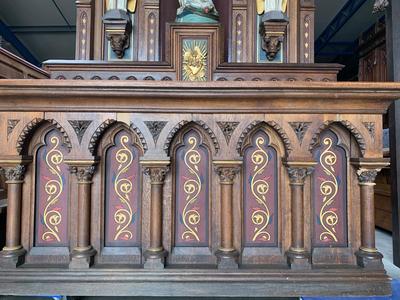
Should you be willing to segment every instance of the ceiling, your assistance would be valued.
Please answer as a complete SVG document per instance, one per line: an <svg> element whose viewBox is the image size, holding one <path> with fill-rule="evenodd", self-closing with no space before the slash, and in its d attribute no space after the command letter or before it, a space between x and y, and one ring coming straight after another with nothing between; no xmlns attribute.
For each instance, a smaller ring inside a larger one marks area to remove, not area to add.
<svg viewBox="0 0 400 300"><path fill-rule="evenodd" d="M40 62L50 59L73 59L75 51L75 0L0 0L0 20L5 23L22 43L33 55ZM334 43L347 45L356 41L359 35L375 23L382 15L372 15L372 9L374 0L365 0L365 2L361 7L350 19L346 24L338 30L330 41ZM315 37L318 38L346 3L348 1L356 1L354 0L315 0L316 4ZM334 61L336 52L332 52L329 45L322 50L320 61ZM329 53L334 55L323 54L328 48ZM336 47L334 51L342 51Z"/></svg>

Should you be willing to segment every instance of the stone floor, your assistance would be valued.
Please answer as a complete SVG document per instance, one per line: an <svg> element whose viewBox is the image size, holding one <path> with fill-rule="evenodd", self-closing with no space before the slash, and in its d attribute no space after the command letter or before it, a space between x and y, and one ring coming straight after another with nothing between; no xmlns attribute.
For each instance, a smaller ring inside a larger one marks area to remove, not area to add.
<svg viewBox="0 0 400 300"><path fill-rule="evenodd" d="M376 244L378 249L384 256L383 263L384 261L385 267L385 268L390 276L394 279L400 279L400 268L396 267L393 263L393 257L392 238L391 234L385 231L378 229L376 231Z"/></svg>

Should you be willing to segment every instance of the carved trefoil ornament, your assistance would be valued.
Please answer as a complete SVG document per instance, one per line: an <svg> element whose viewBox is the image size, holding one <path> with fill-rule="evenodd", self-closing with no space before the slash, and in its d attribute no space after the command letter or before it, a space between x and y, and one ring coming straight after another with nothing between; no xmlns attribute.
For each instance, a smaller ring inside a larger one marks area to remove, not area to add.
<svg viewBox="0 0 400 300"><path fill-rule="evenodd" d="M90 125L93 122L89 120L68 120L68 121L73 128L77 136L79 143L80 144L81 144L83 137L87 129Z"/></svg>
<svg viewBox="0 0 400 300"><path fill-rule="evenodd" d="M363 124L368 131L372 139L375 139L375 123L373 122L363 122Z"/></svg>
<svg viewBox="0 0 400 300"><path fill-rule="evenodd" d="M306 133L310 126L311 122L289 122L290 125L294 131L300 143L301 144Z"/></svg>
<svg viewBox="0 0 400 300"><path fill-rule="evenodd" d="M144 123L148 128L153 137L154 143L157 144L158 139L162 131L168 122L166 121L145 121Z"/></svg>
<svg viewBox="0 0 400 300"><path fill-rule="evenodd" d="M219 121L221 122L217 122L217 124L223 133L225 137L227 144L229 144L231 138L235 130L239 124L239 122L227 122Z"/></svg>
<svg viewBox="0 0 400 300"><path fill-rule="evenodd" d="M7 124L7 141L9 137L16 126L20 121L21 120L15 119L8 119Z"/></svg>

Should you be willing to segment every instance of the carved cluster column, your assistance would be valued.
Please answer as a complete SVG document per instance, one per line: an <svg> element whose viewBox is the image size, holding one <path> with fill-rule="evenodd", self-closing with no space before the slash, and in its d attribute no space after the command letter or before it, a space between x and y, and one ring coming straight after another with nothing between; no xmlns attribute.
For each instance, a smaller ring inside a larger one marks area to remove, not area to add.
<svg viewBox="0 0 400 300"><path fill-rule="evenodd" d="M292 269L299 269L310 268L310 253L305 249L304 234L304 186L307 175L308 176L313 172L314 168L312 167L315 163L312 163L305 165L294 163L287 163L289 177L290 181L291 197L291 246L288 252L287 251L288 263Z"/></svg>
<svg viewBox="0 0 400 300"><path fill-rule="evenodd" d="M77 213L78 211L77 221L78 228L77 239L77 244L71 254L71 259L70 268L88 268L93 264L93 260L96 252L91 245L90 234L91 212L91 190L92 180L95 170L95 164L72 166L70 171L77 176L78 192L78 206Z"/></svg>
<svg viewBox="0 0 400 300"><path fill-rule="evenodd" d="M220 246L216 254L218 261L218 268L226 269L227 268L238 268L238 260L239 252L234 248L233 233L233 186L235 177L240 171L240 166L241 162L226 162L222 161L220 162L214 162L215 170L219 177L220 181L220 190L221 212L221 237Z"/></svg>
<svg viewBox="0 0 400 300"><path fill-rule="evenodd" d="M374 189L376 177L383 167L388 165L388 163L366 163L360 162L356 164L358 168L357 172L360 189L361 213L361 245L356 254L357 256L357 261L359 266L367 268L383 268L382 259L383 258L382 254L377 251L375 244L375 232L374 199Z"/></svg>
<svg viewBox="0 0 400 300"><path fill-rule="evenodd" d="M8 195L7 217L6 230L6 245L0 253L0 265L6 267L16 267L24 263L24 259L26 251L21 244L21 224L22 202L22 190L26 168L25 165L18 165L10 167L6 167L1 170L5 173Z"/></svg>
<svg viewBox="0 0 400 300"><path fill-rule="evenodd" d="M152 269L159 269L164 268L167 253L163 247L162 237L163 225L163 217L162 213L163 209L163 190L165 177L169 170L169 162L162 162L154 163L150 164L145 164L144 173L150 177L151 190L150 193L151 200L150 207L150 245L144 254L146 260L144 266L145 268Z"/></svg>

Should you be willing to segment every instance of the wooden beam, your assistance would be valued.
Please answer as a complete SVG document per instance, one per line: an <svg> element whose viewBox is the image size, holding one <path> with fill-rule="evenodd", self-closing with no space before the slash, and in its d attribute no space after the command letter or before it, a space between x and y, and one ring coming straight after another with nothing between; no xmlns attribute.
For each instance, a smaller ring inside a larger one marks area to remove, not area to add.
<svg viewBox="0 0 400 300"><path fill-rule="evenodd" d="M391 161L391 175L392 181L391 188L393 215L393 258L395 266L400 266L400 219L399 215L400 211L400 159L397 158L400 154L400 100L396 100L391 106L389 110L390 145ZM398 17L400 14L400 1L390 1L391 5L388 7L386 15L387 37L387 55L388 79L392 81L400 81L400 53L398 50L400 46L400 20Z"/></svg>

